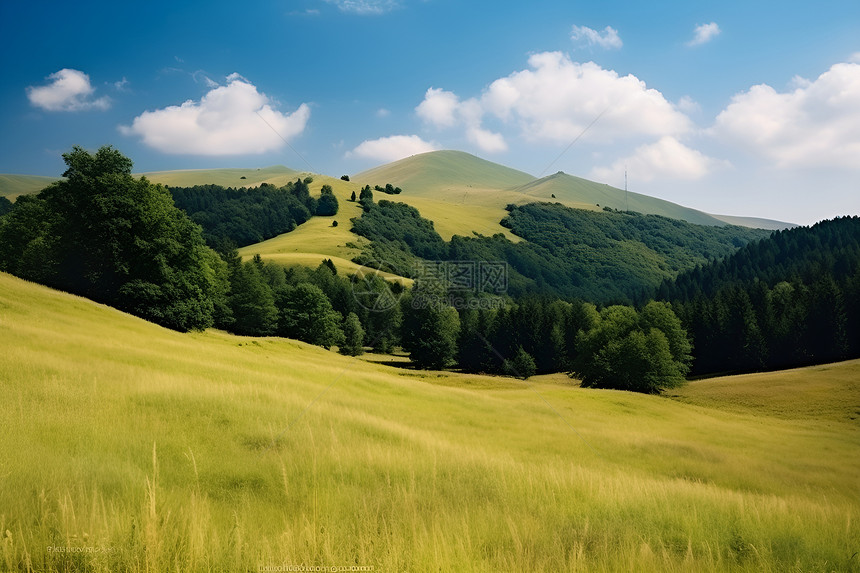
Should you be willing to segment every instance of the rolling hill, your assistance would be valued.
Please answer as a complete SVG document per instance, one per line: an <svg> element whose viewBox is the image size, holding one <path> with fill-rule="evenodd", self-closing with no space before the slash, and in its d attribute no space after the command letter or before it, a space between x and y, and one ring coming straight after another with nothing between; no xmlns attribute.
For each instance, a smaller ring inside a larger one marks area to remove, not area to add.
<svg viewBox="0 0 860 573"><path fill-rule="evenodd" d="M11 174L0 174L0 195L12 200L21 195L33 194L37 193L59 178L54 177Z"/></svg>
<svg viewBox="0 0 860 573"><path fill-rule="evenodd" d="M619 189L560 172L539 179L522 172L458 151L435 151L413 156L359 173L352 179L373 185L390 182L403 188L405 192L397 198L419 209L423 215L437 223L437 231L448 240L452 234L470 235L472 230L486 234L505 231L498 223L502 218L496 218L507 204L522 204L537 200L558 202L570 207L593 210L599 210L605 207L658 215L704 225L721 226L728 223L748 226L769 225L765 228L789 228L793 224L757 219L733 218L733 222L660 199ZM476 218L469 222L453 217L434 217L437 211L451 213L450 205L456 205L457 212L466 211L482 215L480 220L485 230L467 228L479 222Z"/></svg>
<svg viewBox="0 0 860 573"><path fill-rule="evenodd" d="M691 384L671 398L579 388L563 375L537 377L531 382L446 372L417 372L361 361L287 339L234 337L217 331L178 334L92 302L0 274L0 421L2 567L6 570L72 571L257 570L267 566L320 563L365 566L376 570L563 571L641 570L755 571L855 569L860 533L856 477L860 472L858 360L790 373L760 374L752 393L746 379L715 379Z"/></svg>
<svg viewBox="0 0 860 573"><path fill-rule="evenodd" d="M351 182L276 166L258 169L218 169L152 172L144 174L152 181L170 186L186 186L211 183L227 187L256 186L262 183L281 185L298 177L313 176L312 192L317 193L323 184L331 185L340 203L340 212L334 218L314 218L291 233L240 249L242 257L258 253L265 258L314 264L326 258L349 261L361 252L363 240L350 232L350 218L361 215L360 206L349 201L350 194L364 185L383 185L391 183L404 189L403 193L391 198L378 193L377 199L387 198L406 203L418 209L422 216L432 221L436 230L443 239L450 240L453 235L471 236L475 233L488 236L500 233L513 243L523 240L499 223L508 214L505 208L508 204L520 205L536 201L558 202L569 207L599 211L605 207L654 214L710 226L730 224L770 229L787 228L792 224L760 219L711 215L659 199L621 190L560 172L540 179L523 172L488 161L467 153L448 150L416 155L353 175ZM36 192L55 179L24 176L0 176L0 193L12 196Z"/></svg>

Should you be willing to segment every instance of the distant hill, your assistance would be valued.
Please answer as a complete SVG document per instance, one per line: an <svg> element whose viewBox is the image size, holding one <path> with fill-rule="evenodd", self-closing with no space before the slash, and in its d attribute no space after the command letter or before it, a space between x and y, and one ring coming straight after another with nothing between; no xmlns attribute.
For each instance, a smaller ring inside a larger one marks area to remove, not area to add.
<svg viewBox="0 0 860 573"><path fill-rule="evenodd" d="M359 173L353 178L360 181L369 180L390 182L416 195L425 195L454 190L458 190L471 188L501 190L513 188L535 180L532 175L482 159L462 151L444 150L415 155Z"/></svg>
<svg viewBox="0 0 860 573"><path fill-rule="evenodd" d="M213 184L228 187L253 187L265 182L273 185L280 186L301 176L306 177L308 173L300 172L280 165L261 168L233 168L165 171L141 173L135 175L144 175L151 181L169 186L186 187L205 184Z"/></svg>
<svg viewBox="0 0 860 573"><path fill-rule="evenodd" d="M791 228L794 224L762 219L715 216L664 200L624 190L560 172L540 179L523 172L485 160L464 152L446 150L419 154L356 174L354 180L372 185L390 183L405 189L398 199L419 209L424 216L434 221L440 234L448 240L452 234L470 235L472 230L483 234L508 233L498 223L505 214L502 209L509 203L520 205L538 200L557 202L569 207L592 210L611 209L659 215L702 225L721 226L728 224L759 228L776 229ZM463 207L456 216L451 213L451 204ZM468 227L483 224L486 230Z"/></svg>
<svg viewBox="0 0 860 573"><path fill-rule="evenodd" d="M725 215L719 215L715 214L710 216L732 225L744 226L770 230L784 230L798 227L799 225L766 219L753 217L744 217Z"/></svg>
<svg viewBox="0 0 860 573"><path fill-rule="evenodd" d="M604 184L597 183L561 172L533 181L515 189L516 191L537 199L563 203L576 207L582 204L581 208L598 209L607 207L621 211L632 211L644 214L652 214L685 221L696 224L715 226L724 226L727 222L706 213L664 200L632 192L627 193L623 190Z"/></svg>
<svg viewBox="0 0 860 573"><path fill-rule="evenodd" d="M489 161L461 151L443 150L415 155L352 175L352 183L338 187L350 191L361 185L383 185L389 182L405 190L397 199L419 209L423 216L433 221L439 234L448 241L454 234L467 236L475 232L487 235L501 233L514 241L520 240L498 224L506 214L504 207L509 204L521 205L536 200L558 202L570 207L599 210L605 207L660 215L699 224L718 226L729 224L773 230L795 227L792 223L756 218L712 215L667 201L632 192L626 195L623 190L560 172L540 179L524 172ZM142 173L153 182L182 187L205 184L215 184L227 187L257 186L263 182L279 186L298 177L313 176L315 180L324 179L330 184L337 179L295 170L278 165L261 168L233 168L165 171ZM0 174L0 195L13 199L19 195L37 192L58 178L37 176Z"/></svg>
<svg viewBox="0 0 860 573"><path fill-rule="evenodd" d="M55 177L11 174L0 174L0 196L13 200L20 195L33 194L37 193L60 178Z"/></svg>
<svg viewBox="0 0 860 573"><path fill-rule="evenodd" d="M183 187L204 184L215 184L227 187L250 187L257 186L264 182L280 186L300 176L308 175L279 165L262 168L238 168L183 170L136 173L136 176L144 175L151 181L169 186L178 186ZM0 195L12 199L20 195L37 193L60 178L56 177L8 174L0 174Z"/></svg>

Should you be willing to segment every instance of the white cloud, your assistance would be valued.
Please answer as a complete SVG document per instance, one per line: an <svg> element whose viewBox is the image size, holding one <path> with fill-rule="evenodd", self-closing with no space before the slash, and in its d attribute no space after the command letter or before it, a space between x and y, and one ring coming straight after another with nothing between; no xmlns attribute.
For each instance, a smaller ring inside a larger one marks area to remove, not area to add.
<svg viewBox="0 0 860 573"><path fill-rule="evenodd" d="M425 141L416 135L396 135L372 140L366 140L345 155L349 157L357 157L387 162L395 161L409 156L439 149L436 144Z"/></svg>
<svg viewBox="0 0 860 573"><path fill-rule="evenodd" d="M853 63L860 64L860 52L855 52L848 58L848 62Z"/></svg>
<svg viewBox="0 0 860 573"><path fill-rule="evenodd" d="M416 108L417 115L427 123L437 128L451 128L457 126L463 126L468 140L482 151L488 153L494 153L506 151L508 147L502 135L485 129L481 125L484 111L480 102L473 98L462 102L454 93L440 89L430 88L425 94L424 100Z"/></svg>
<svg viewBox="0 0 860 573"><path fill-rule="evenodd" d="M486 152L498 152L508 149L503 134L489 131L483 125L486 116L494 117L504 125L517 130L528 140L558 144L572 142L599 116L599 120L587 134L592 141L608 144L616 141L682 135L692 131L693 123L680 109L689 102L681 101L677 107L671 103L658 91L647 87L644 82L631 75L623 77L592 62L582 64L574 62L559 51L534 54L529 60L530 68L493 81L480 97L462 100L455 93L438 88L428 88L423 101L416 107L417 114L429 125L439 129L462 128L467 139Z"/></svg>
<svg viewBox="0 0 860 573"><path fill-rule="evenodd" d="M767 84L757 85L733 97L729 106L718 115L710 133L727 142L744 148L770 160L780 167L814 168L818 167L860 169L860 80L860 64L839 62L812 82L794 82L794 88L780 93Z"/></svg>
<svg viewBox="0 0 860 573"><path fill-rule="evenodd" d="M389 110L385 108L379 108L376 112L376 116L379 118L386 118L390 116L391 114L390 110Z"/></svg>
<svg viewBox="0 0 860 573"><path fill-rule="evenodd" d="M78 70L64 68L50 75L47 79L52 81L48 85L35 87L31 86L26 89L28 99L33 106L49 111L81 111L93 109L104 110L110 107L110 100L107 96L96 99L92 99L95 90L92 86L88 75Z"/></svg>
<svg viewBox="0 0 860 573"><path fill-rule="evenodd" d="M457 123L457 114L460 103L459 98L452 92L430 87L426 92L424 100L417 106L416 111L418 115L426 122L438 127L454 127Z"/></svg>
<svg viewBox="0 0 860 573"><path fill-rule="evenodd" d="M479 147L483 151L489 153L497 153L507 151L508 147L502 134L492 132L476 126L466 129L466 135L468 140Z"/></svg>
<svg viewBox="0 0 860 573"><path fill-rule="evenodd" d="M686 45L691 46L698 46L709 42L722 32L719 27L715 22L710 22L712 23L703 24L696 26L694 30L694 38Z"/></svg>
<svg viewBox="0 0 860 573"><path fill-rule="evenodd" d="M623 179L625 169L631 173L635 173L636 180L646 182L659 179L699 180L710 174L715 169L726 164L706 156L700 152L690 148L671 136L664 136L655 143L639 146L631 156L617 160L609 167L594 167L589 176L600 181L619 181Z"/></svg>
<svg viewBox="0 0 860 573"><path fill-rule="evenodd" d="M117 81L112 84L115 89L120 92L125 92L130 91L128 87L130 83L125 76L121 80Z"/></svg>
<svg viewBox="0 0 860 573"><path fill-rule="evenodd" d="M699 103L694 100L689 96L682 96L677 103L677 108L687 114L691 114L696 113L701 111L701 107Z"/></svg>
<svg viewBox="0 0 860 573"><path fill-rule="evenodd" d="M376 15L385 13L397 8L399 4L398 0L324 0L327 2L336 5L342 12L352 13L362 15Z"/></svg>
<svg viewBox="0 0 860 573"><path fill-rule="evenodd" d="M481 103L484 110L507 122L516 120L526 138L557 143L571 142L597 117L603 113L599 121L589 132L589 138L606 143L641 136L679 135L692 130L692 122L658 91L647 87L645 83L632 75L621 76L592 62L581 64L558 52L533 54L529 59L530 69L517 72L493 82L482 96Z"/></svg>
<svg viewBox="0 0 860 573"><path fill-rule="evenodd" d="M180 105L143 113L134 119L131 126L119 126L122 134L140 136L145 144L164 153L177 154L209 155L258 154L276 150L283 146L285 141L302 133L310 116L310 107L302 103L296 111L286 114L273 109L271 100L238 74L230 74L227 86L216 86L198 101L189 100Z"/></svg>
<svg viewBox="0 0 860 573"><path fill-rule="evenodd" d="M601 32L585 26L579 26L573 25L571 33L571 39L575 42L586 44L589 46L597 46L606 49L619 49L624 45L616 29L608 26Z"/></svg>

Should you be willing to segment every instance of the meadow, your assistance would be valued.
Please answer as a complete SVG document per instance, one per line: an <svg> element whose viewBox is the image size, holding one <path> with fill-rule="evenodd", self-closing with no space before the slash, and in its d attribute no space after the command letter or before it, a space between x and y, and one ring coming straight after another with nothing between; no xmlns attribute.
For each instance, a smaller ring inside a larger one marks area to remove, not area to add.
<svg viewBox="0 0 860 573"><path fill-rule="evenodd" d="M0 571L257 571L282 567L372 567L372 571L860 571L860 441L859 361L787 372L693 382L667 397L582 389L564 375L538 376L526 382L506 378L399 369L284 339L236 337L216 331L179 334L92 302L0 274Z"/></svg>

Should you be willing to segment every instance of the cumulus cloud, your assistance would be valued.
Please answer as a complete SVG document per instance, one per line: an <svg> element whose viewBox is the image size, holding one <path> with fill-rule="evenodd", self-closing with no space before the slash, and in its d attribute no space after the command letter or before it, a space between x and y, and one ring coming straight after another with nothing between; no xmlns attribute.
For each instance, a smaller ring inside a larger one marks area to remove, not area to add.
<svg viewBox="0 0 860 573"><path fill-rule="evenodd" d="M698 46L709 42L722 32L719 27L715 22L710 22L712 23L703 24L696 26L694 30L694 38L686 45L691 46Z"/></svg>
<svg viewBox="0 0 860 573"><path fill-rule="evenodd" d="M672 136L664 136L654 143L639 146L630 157L619 159L607 167L594 167L589 176L600 181L618 181L622 179L625 169L634 174L637 180L645 182L657 179L696 180L705 177L717 168L726 164L706 156L700 152L688 147Z"/></svg>
<svg viewBox="0 0 860 573"><path fill-rule="evenodd" d="M616 29L608 26L601 32L585 26L579 26L573 25L571 33L571 39L575 42L590 46L596 46L606 49L619 49L624 45Z"/></svg>
<svg viewBox="0 0 860 573"><path fill-rule="evenodd" d="M693 124L680 107L690 107L686 101L674 106L658 91L648 87L633 75L621 76L592 62L580 64L558 51L534 54L529 60L530 69L518 71L492 82L480 96L463 100L455 93L438 88L428 88L423 101L416 107L416 114L429 125L439 129L461 128L468 139L487 153L507 150L504 135L486 130L484 119L490 118L519 131L528 140L555 144L568 143L578 137L599 117L599 121L588 133L592 141L606 144L621 140L661 137L665 135L679 136L693 131Z"/></svg>
<svg viewBox="0 0 860 573"><path fill-rule="evenodd" d="M94 109L99 110L104 110L110 107L110 99L106 97L93 99L94 89L91 84L89 76L82 71L65 68L48 76L49 84L42 86L31 86L26 89L27 97L32 105L48 111L81 111Z"/></svg>
<svg viewBox="0 0 860 573"><path fill-rule="evenodd" d="M560 143L572 141L602 112L600 122L588 133L591 139L606 142L640 136L678 135L692 130L692 124L688 117L674 106L658 91L647 87L645 83L632 75L621 76L592 62L584 63L573 62L565 55L558 52L533 54L529 60L530 69L519 71L493 82L481 97L482 108L504 121L515 121L529 139Z"/></svg>
<svg viewBox="0 0 860 573"><path fill-rule="evenodd" d="M729 143L740 146L770 160L779 167L836 167L855 169L860 168L860 79L860 63L838 63L813 81L805 82L794 81L789 91L780 92L766 84L757 85L733 97L729 106L718 115L710 133Z"/></svg>
<svg viewBox="0 0 860 573"><path fill-rule="evenodd" d="M452 127L456 125L458 121L458 109L460 106L460 101L457 95L449 91L430 87L426 92L424 100L416 108L417 113L424 121L437 127Z"/></svg>
<svg viewBox="0 0 860 573"><path fill-rule="evenodd" d="M275 110L270 99L239 74L231 74L225 86L217 85L198 101L189 100L180 105L145 112L134 119L131 126L119 126L122 134L140 136L145 144L164 153L218 156L225 155L261 154L279 149L285 141L302 133L310 116L310 107L302 103L295 112L285 114Z"/></svg>
<svg viewBox="0 0 860 573"><path fill-rule="evenodd" d="M465 128L465 133L468 140L483 152L492 153L505 151L509 148L502 135L488 130L481 126L484 113L481 103L477 99L471 98L462 102L457 95L449 91L430 87L425 94L425 98L416 108L417 115L428 124L440 129L461 126Z"/></svg>
<svg viewBox="0 0 860 573"><path fill-rule="evenodd" d="M700 104L688 96L682 96L677 103L677 108L685 113L690 114L696 113L701 111L701 107Z"/></svg>
<svg viewBox="0 0 860 573"><path fill-rule="evenodd" d="M335 5L343 12L365 15L383 14L397 8L399 4L398 0L324 0L327 2Z"/></svg>
<svg viewBox="0 0 860 573"><path fill-rule="evenodd" d="M507 151L508 147L504 137L500 134L475 126L466 129L467 139L483 151L489 153L497 153Z"/></svg>
<svg viewBox="0 0 860 573"><path fill-rule="evenodd" d="M435 143L428 142L416 135L396 135L372 140L366 140L345 155L349 157L357 157L385 162L395 161L409 156L440 149Z"/></svg>

